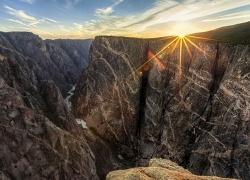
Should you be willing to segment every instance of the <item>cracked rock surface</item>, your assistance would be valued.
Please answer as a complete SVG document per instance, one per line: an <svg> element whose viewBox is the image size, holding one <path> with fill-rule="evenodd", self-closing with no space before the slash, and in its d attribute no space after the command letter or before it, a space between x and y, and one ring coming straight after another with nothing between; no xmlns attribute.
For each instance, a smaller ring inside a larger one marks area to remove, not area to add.
<svg viewBox="0 0 250 180"><path fill-rule="evenodd" d="M151 158L158 157L172 160L197 175L203 175L238 178L246 180L250 178L249 159L250 155L249 124L250 63L250 50L248 45L232 45L216 43L194 42L198 48L188 44L189 51L183 47L180 66L180 46L172 51L174 44L160 53L158 57L167 68L163 68L154 60L144 63L149 59L148 52L155 54L172 40L156 39L139 39L131 38L99 36L95 38L91 47L89 67L83 73L78 83L73 97L72 108L75 117L85 120L90 128L98 135L117 146L119 154L132 161L138 166L146 166Z"/></svg>
<svg viewBox="0 0 250 180"><path fill-rule="evenodd" d="M0 179L57 179L99 179L96 172L95 157L87 143L83 133L83 129L77 123L64 102L63 97L59 89L44 70L35 60L23 55L17 51L9 49L0 45Z"/></svg>
<svg viewBox="0 0 250 180"><path fill-rule="evenodd" d="M3 179L72 179L98 179L94 163L94 157L91 156L91 151L85 140L79 136L73 135L67 131L59 128L52 123L49 119L26 106L25 101L20 93L6 84L2 77L0 77L0 114L1 118L0 127L0 161L1 175Z"/></svg>

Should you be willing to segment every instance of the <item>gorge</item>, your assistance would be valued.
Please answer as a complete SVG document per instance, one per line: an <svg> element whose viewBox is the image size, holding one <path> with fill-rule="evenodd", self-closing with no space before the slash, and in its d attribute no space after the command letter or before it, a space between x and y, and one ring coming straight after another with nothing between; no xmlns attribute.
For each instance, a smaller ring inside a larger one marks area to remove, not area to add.
<svg viewBox="0 0 250 180"><path fill-rule="evenodd" d="M13 33L0 33L0 118L0 178L8 179L104 179L109 172L114 170L131 168L137 166L148 166L150 159L157 158L169 159L196 175L217 176L227 178L234 178L246 180L250 178L250 142L249 138L250 88L250 50L248 44L232 43L219 41L213 42L190 37L186 42L181 38L172 37L148 39L108 36L98 36L93 40L43 40L38 36L31 33L11 32ZM67 94L76 83L74 93L70 100L72 104L70 111L64 101ZM76 119L81 119L87 122L87 129L76 123Z"/></svg>

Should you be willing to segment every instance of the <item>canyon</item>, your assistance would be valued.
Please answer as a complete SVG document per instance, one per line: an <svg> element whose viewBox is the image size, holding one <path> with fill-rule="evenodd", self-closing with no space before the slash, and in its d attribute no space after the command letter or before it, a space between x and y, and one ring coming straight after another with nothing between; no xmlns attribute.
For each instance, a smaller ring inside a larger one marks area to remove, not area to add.
<svg viewBox="0 0 250 180"><path fill-rule="evenodd" d="M105 179L107 174L114 170L148 166L153 158L169 159L196 175L241 179L246 180L250 178L249 110L250 78L249 74L250 64L250 50L248 45L206 41L194 38L185 41L174 37L147 39L107 36L98 36L93 40L43 40L35 34L23 32L0 33L0 135L0 179ZM74 85L76 85L71 98L70 110L64 100ZM77 123L76 119L86 121L87 128Z"/></svg>

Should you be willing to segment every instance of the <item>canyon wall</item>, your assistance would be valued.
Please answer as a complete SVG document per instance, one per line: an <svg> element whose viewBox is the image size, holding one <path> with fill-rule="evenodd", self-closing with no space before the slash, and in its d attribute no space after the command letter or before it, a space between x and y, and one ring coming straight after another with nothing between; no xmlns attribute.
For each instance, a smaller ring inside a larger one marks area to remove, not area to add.
<svg viewBox="0 0 250 180"><path fill-rule="evenodd" d="M100 179L97 175L95 163L95 156L89 146L84 134L84 129L78 124L65 103L62 94L53 79L59 71L55 70L55 76L51 77L50 72L46 71L43 64L47 62L46 59L39 59L39 51L32 45L27 49L25 49L26 42L20 41L19 47L26 51L33 52L38 56L38 61L13 49L0 45L0 179ZM71 86L65 81L55 81L60 83L60 88ZM12 40L18 41L18 36ZM34 38L31 40L35 41L40 38ZM28 36L33 36L30 32ZM40 60L45 62L39 63ZM22 39L27 41L30 39Z"/></svg>
<svg viewBox="0 0 250 180"><path fill-rule="evenodd" d="M68 92L72 86L76 84L82 70L87 67L88 63L88 53L90 45L93 40L69 40L65 39L53 40L42 40L39 36L29 32L7 32L9 33L0 32L0 44L4 46L9 49L15 50L24 56L28 57L34 60L42 70L47 76L50 80L54 81L59 88L64 97L66 97Z"/></svg>
<svg viewBox="0 0 250 180"><path fill-rule="evenodd" d="M194 41L197 47L193 46L190 42L182 43L182 52L178 44L174 50L175 44L168 46L173 39L141 39L117 37L104 37L99 36L93 41L90 51L89 66L83 73L76 87L72 102L72 109L74 116L85 120L89 128L97 135L118 147L118 153L120 157L133 162L137 165L145 166L152 157L160 157L169 159L188 169L194 174L203 175L212 175L245 179L250 179L249 162L250 153L249 148L250 143L249 138L249 87L250 51L249 46L202 42ZM157 54L157 58L152 57L152 54Z"/></svg>

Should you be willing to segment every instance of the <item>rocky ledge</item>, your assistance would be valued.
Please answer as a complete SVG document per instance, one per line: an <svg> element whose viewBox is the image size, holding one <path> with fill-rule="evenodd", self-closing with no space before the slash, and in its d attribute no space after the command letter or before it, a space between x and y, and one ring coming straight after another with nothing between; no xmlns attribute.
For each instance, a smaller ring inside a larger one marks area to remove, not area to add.
<svg viewBox="0 0 250 180"><path fill-rule="evenodd" d="M141 167L133 168L126 170L121 170L113 171L108 174L106 179L109 180L156 180L187 180L232 180L234 179L226 178L222 178L214 176L199 176L191 174L189 171L179 166L175 163L169 160L163 159L151 159L149 163L149 167Z"/></svg>

